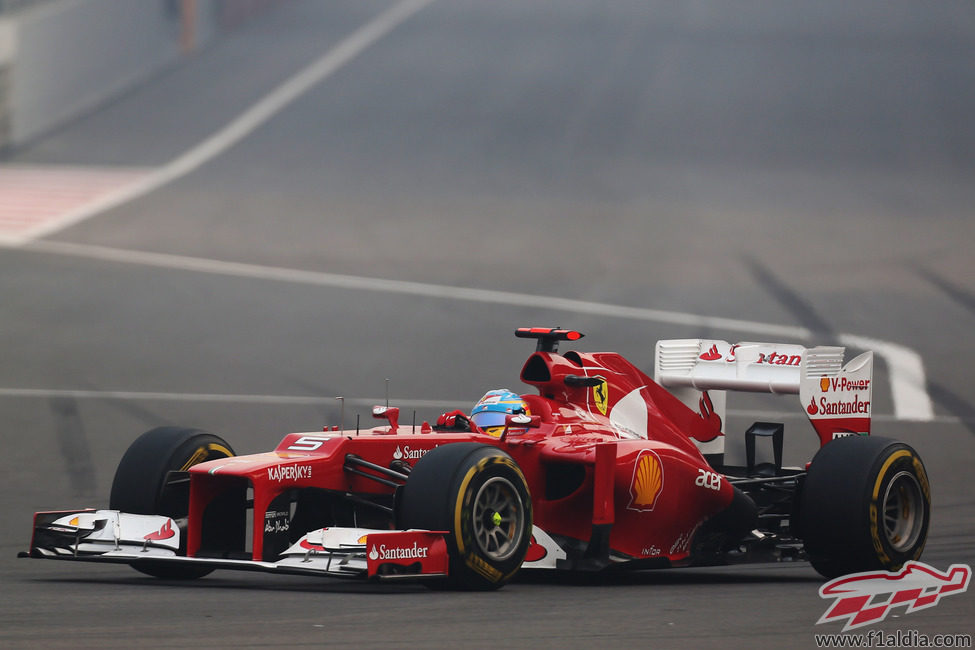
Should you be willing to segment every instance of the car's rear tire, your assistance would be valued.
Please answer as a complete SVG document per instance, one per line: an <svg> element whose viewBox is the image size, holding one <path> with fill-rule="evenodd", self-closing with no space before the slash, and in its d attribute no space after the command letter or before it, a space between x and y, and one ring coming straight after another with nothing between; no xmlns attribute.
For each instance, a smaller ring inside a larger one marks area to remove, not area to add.
<svg viewBox="0 0 975 650"><path fill-rule="evenodd" d="M930 489L924 465L914 449L903 443L884 438L856 436L834 440L819 450L812 462L800 496L799 514L801 531L806 551L814 568L825 577L832 578L846 574L878 569L896 571L907 561L919 559L924 546L930 519Z"/></svg>
<svg viewBox="0 0 975 650"><path fill-rule="evenodd" d="M532 524L531 499L525 478L515 461L505 452L492 446L478 443L453 443L435 448L423 456L415 465L397 500L397 522L399 527L448 531L449 578L431 586L475 590L495 590L507 582L521 567L531 540Z"/></svg>
<svg viewBox="0 0 975 650"><path fill-rule="evenodd" d="M171 472L184 472L194 465L207 461L236 455L229 444L220 437L200 430L177 427L159 427L146 432L132 443L121 459L114 478L110 498L110 509L136 514L152 514L169 516L175 520L186 520L189 507L189 486L187 481L170 482ZM131 565L139 571L159 578L176 579L191 579L205 576L213 570L200 567L174 565L164 562L143 561ZM186 534L181 530L181 549L185 554Z"/></svg>

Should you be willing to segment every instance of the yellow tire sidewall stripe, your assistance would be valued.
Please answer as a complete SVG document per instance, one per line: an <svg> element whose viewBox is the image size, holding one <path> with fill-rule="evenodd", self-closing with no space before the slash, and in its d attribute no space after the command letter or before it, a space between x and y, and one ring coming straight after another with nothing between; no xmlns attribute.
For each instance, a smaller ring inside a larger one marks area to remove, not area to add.
<svg viewBox="0 0 975 650"><path fill-rule="evenodd" d="M457 491L454 516L454 537L460 557L467 555L466 548L463 537L463 516L466 494L471 481L490 464L501 464L515 472L522 479L522 484L527 492L527 482L519 467L509 458L505 456L488 456L469 469L462 480ZM491 577L495 581L502 576L499 571L497 578L493 577L494 570ZM530 496L527 504L522 505L526 508L530 508Z"/></svg>
<svg viewBox="0 0 975 650"><path fill-rule="evenodd" d="M234 456L233 452L225 446L218 443L208 443L207 445L198 447L186 462L182 466L179 471L185 471L197 464L204 462L210 458L210 452L220 452L226 457L230 457Z"/></svg>

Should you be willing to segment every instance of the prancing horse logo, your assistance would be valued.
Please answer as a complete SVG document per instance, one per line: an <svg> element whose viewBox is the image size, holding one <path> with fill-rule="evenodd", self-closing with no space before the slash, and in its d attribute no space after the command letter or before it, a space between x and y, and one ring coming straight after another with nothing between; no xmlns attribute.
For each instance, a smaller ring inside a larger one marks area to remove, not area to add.
<svg viewBox="0 0 975 650"><path fill-rule="evenodd" d="M594 403L602 415L607 415L608 399L608 386L605 378L597 377L597 379L600 379L600 383L594 386L592 391Z"/></svg>

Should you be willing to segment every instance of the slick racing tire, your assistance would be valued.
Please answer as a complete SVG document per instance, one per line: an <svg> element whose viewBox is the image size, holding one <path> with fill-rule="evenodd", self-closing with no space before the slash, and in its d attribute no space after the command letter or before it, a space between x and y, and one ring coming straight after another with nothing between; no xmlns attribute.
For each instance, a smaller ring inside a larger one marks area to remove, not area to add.
<svg viewBox="0 0 975 650"><path fill-rule="evenodd" d="M531 499L525 478L515 461L506 453L492 446L478 443L452 443L435 448L423 456L415 465L397 499L397 523L398 527L448 531L449 578L431 586L472 590L494 590L505 584L521 567L531 540L532 524Z"/></svg>
<svg viewBox="0 0 975 650"><path fill-rule="evenodd" d="M833 578L850 573L881 569L889 571L899 570L906 561L919 559L925 543L931 511L929 483L923 463L914 449L903 443L883 438L857 436L837 439L822 447L812 461L800 496L799 517L805 548L813 567L824 577Z"/></svg>
<svg viewBox="0 0 975 650"><path fill-rule="evenodd" d="M151 514L168 516L181 523L187 518L189 506L189 485L187 481L171 482L171 472L184 472L194 465L207 461L236 455L229 444L219 437L196 429L173 427L159 427L146 432L132 443L121 459L114 478L110 498L110 509L136 514ZM207 575L212 569L190 566L179 566L161 562L142 561L131 565L139 571L159 578L176 579L192 579ZM186 534L184 525L181 531L181 551L185 554Z"/></svg>

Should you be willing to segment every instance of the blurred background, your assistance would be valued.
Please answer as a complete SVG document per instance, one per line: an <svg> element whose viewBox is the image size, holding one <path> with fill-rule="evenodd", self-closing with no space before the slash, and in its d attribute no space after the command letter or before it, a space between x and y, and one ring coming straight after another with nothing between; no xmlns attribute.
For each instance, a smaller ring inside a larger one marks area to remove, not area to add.
<svg viewBox="0 0 975 650"><path fill-rule="evenodd" d="M972 560L975 505L966 481L975 455L970 335L975 319L975 7L970 1L737 2L392 0L0 0L0 503L9 523L0 534L0 571L14 588L0 598L0 644L123 645L107 613L124 613L125 633L154 643L366 643L597 645L659 641L668 647L809 645L825 604L809 567L768 567L643 575L620 584L575 586L517 582L490 598L393 589L391 601L363 588L244 576L212 576L195 585L160 585L125 569L17 561L34 509L105 505L117 461L138 433L161 424L195 425L224 435L241 454L267 450L285 434L339 423L338 395L346 398L348 420L385 399L421 420L471 405L490 387L518 388L518 372L531 347L511 336L517 326L566 326L586 332L579 349L619 351L650 373L655 340L687 337L839 344L877 351L874 433L909 441L927 462L935 497L934 521L924 559L940 568ZM729 448L739 449L742 430L759 418L786 422L786 462L805 463L816 450L815 438L792 397L729 399ZM969 632L974 600L964 594L908 621L921 632ZM499 633L477 624L484 612L509 623ZM281 626L265 637L268 602Z"/></svg>

